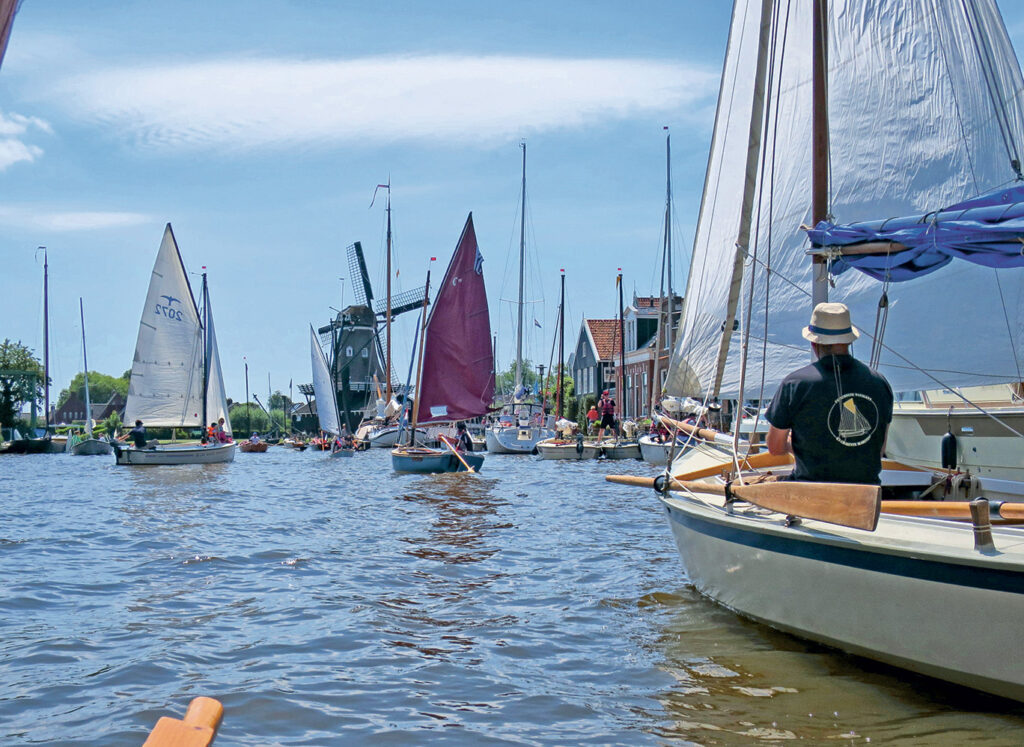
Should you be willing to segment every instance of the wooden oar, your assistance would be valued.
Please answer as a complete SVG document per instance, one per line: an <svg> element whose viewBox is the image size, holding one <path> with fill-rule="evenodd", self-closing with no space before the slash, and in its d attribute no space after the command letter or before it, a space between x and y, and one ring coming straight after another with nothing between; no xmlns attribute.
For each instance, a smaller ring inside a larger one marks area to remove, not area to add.
<svg viewBox="0 0 1024 747"><path fill-rule="evenodd" d="M738 460L741 468L757 469L793 465L793 458L791 454L773 455L767 452L742 457ZM674 476L676 480L694 480L719 475L725 470L731 470L733 466L733 461L723 463Z"/></svg>
<svg viewBox="0 0 1024 747"><path fill-rule="evenodd" d="M971 520L970 502L966 501L916 500L886 500L881 503L881 512L899 515L937 517L961 520ZM1024 521L1024 503L991 501L989 506L993 518L998 518L1008 521L1019 522Z"/></svg>
<svg viewBox="0 0 1024 747"><path fill-rule="evenodd" d="M729 489L735 498L781 513L871 531L876 528L881 504L881 487L869 485L788 481L778 481L742 485L732 484ZM726 484L672 480L669 489L726 495ZM606 481L622 484L655 488L655 479L622 475L608 475Z"/></svg>
<svg viewBox="0 0 1024 747"><path fill-rule="evenodd" d="M213 741L222 718L224 709L221 703L215 699L207 697L197 697L192 700L188 708L184 719L180 720L169 717L161 717L145 742L143 747L208 747Z"/></svg>
<svg viewBox="0 0 1024 747"><path fill-rule="evenodd" d="M440 435L439 437L441 441L445 443L452 452L456 456L469 473L475 473L474 468L470 466L453 445L448 440L444 435Z"/></svg>

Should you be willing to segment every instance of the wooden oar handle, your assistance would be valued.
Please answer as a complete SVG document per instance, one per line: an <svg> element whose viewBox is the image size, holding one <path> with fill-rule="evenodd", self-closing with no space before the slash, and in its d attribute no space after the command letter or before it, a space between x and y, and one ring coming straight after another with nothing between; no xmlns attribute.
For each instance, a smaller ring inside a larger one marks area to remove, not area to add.
<svg viewBox="0 0 1024 747"><path fill-rule="evenodd" d="M971 520L970 502L966 501L916 500L887 500L882 502L881 509L883 513L914 516L927 516L967 520ZM989 506L993 515L1005 520L1019 521L1024 519L1024 503L992 501Z"/></svg>
<svg viewBox="0 0 1024 747"><path fill-rule="evenodd" d="M669 490L696 490L721 495L726 495L726 488L725 484L693 481L683 481L671 479ZM663 484L658 483L659 478L650 478L624 475L607 475L605 479L609 482L640 487L645 487L653 489L664 488ZM664 479L663 475L659 477Z"/></svg>
<svg viewBox="0 0 1024 747"><path fill-rule="evenodd" d="M169 717L161 717L145 742L143 747L207 747L212 744L223 715L223 705L215 699L207 697L197 697L192 700L188 708L184 719L180 720Z"/></svg>

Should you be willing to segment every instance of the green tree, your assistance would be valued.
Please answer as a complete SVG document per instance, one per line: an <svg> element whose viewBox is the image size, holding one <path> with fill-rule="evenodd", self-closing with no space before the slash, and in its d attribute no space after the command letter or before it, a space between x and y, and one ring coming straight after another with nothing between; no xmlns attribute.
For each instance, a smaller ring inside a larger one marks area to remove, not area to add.
<svg viewBox="0 0 1024 747"><path fill-rule="evenodd" d="M282 410L286 411L291 408L292 402L289 398L280 391L276 391L271 395L267 405L271 412L275 410Z"/></svg>
<svg viewBox="0 0 1024 747"><path fill-rule="evenodd" d="M89 373L89 381L90 399L94 404L107 402L115 392L119 393L123 396L127 396L131 371L126 372L120 379L94 371ZM78 372L71 381L68 387L60 392L57 402L57 408L62 407L72 395L77 395L83 402L85 398L85 372Z"/></svg>
<svg viewBox="0 0 1024 747"><path fill-rule="evenodd" d="M236 403L230 409L230 415L232 427L235 432L240 434L244 433L246 438L253 431L263 433L269 431L269 419L267 415L259 405L252 403Z"/></svg>
<svg viewBox="0 0 1024 747"><path fill-rule="evenodd" d="M507 370L498 373L496 377L496 396L511 395L515 387L515 362L513 361ZM532 363L528 360L522 361L522 384L532 391L535 384L539 382L540 378L538 373Z"/></svg>
<svg viewBox="0 0 1024 747"><path fill-rule="evenodd" d="M19 342L13 342L6 338L0 346L0 426L9 427L14 425L22 406L26 403L43 398L44 374L42 364L37 360L30 349Z"/></svg>

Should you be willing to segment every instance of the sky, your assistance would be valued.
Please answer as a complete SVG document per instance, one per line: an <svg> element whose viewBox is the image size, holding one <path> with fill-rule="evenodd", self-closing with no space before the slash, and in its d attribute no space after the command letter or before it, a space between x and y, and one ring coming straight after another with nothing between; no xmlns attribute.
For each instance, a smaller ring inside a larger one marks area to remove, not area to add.
<svg viewBox="0 0 1024 747"><path fill-rule="evenodd" d="M321 326L354 298L345 247L361 241L376 296L385 289L385 201L374 187L390 180L396 292L422 286L432 256L435 282L444 271L470 211L482 253L500 370L515 358L522 142L527 144L525 357L547 366L556 342L560 269L566 272L566 356L585 317L612 318L619 312L615 276L622 271L626 298L659 292L666 194L666 130L671 134L674 287L683 288L703 184L732 5L722 0L572 0L507 3L467 1L347 3L319 0L50 2L23 0L0 72L0 337L22 342L43 358L43 245L48 254L51 399L83 368L79 298L84 300L89 369L116 376L129 369L148 284L165 223L171 222L185 265L192 274L207 268L227 395L243 401L248 363L249 390L261 393L311 381L308 325ZM393 347L399 379L407 379L415 320L409 313L396 320ZM1024 3L999 2L1014 45L1024 44Z"/></svg>

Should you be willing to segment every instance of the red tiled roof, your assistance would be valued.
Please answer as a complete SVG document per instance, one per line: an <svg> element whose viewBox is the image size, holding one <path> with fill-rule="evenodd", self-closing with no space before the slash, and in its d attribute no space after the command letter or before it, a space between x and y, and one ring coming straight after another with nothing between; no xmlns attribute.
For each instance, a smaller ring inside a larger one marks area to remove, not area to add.
<svg viewBox="0 0 1024 747"><path fill-rule="evenodd" d="M619 351L619 321L615 319L587 319L586 322L595 345L599 360L610 360L617 356Z"/></svg>
<svg viewBox="0 0 1024 747"><path fill-rule="evenodd" d="M634 297L633 305L638 309L645 308L657 308L660 304L660 298L656 297Z"/></svg>

